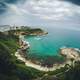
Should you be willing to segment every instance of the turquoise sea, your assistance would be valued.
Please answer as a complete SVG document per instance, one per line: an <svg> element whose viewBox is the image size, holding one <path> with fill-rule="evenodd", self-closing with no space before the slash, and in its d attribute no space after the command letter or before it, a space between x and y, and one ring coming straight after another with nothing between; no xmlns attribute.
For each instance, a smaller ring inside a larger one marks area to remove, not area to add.
<svg viewBox="0 0 80 80"><path fill-rule="evenodd" d="M76 48L80 48L80 31L66 29L62 29L61 27L61 29L53 28L51 29L47 29L48 34L47 35L39 36L25 36L25 40L28 41L29 41L30 45L30 49L28 51L30 52L27 54L31 55L44 56L55 56L59 54L59 49L62 47L66 47L64 46L69 47Z"/></svg>

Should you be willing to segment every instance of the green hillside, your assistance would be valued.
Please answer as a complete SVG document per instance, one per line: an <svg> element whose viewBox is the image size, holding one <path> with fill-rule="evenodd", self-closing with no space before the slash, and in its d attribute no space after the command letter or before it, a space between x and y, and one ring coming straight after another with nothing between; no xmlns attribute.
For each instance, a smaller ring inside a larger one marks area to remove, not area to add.
<svg viewBox="0 0 80 80"><path fill-rule="evenodd" d="M17 59L14 55L14 54L18 48L19 47L18 42L18 37L16 36L5 35L4 33L0 32L0 80L32 80L34 78L38 78L36 77L41 76L44 74L42 73L41 73L38 71L32 68L26 67L25 67L24 63L18 60Z"/></svg>
<svg viewBox="0 0 80 80"><path fill-rule="evenodd" d="M65 65L66 66L60 69L55 70L57 71L47 72L42 72L32 68L28 67L26 67L24 63L16 58L14 55L14 54L19 47L18 42L18 36L10 35L8 33L8 35L1 32L0 33L0 80L80 80L80 62L75 62L75 66L71 65L73 66Z"/></svg>

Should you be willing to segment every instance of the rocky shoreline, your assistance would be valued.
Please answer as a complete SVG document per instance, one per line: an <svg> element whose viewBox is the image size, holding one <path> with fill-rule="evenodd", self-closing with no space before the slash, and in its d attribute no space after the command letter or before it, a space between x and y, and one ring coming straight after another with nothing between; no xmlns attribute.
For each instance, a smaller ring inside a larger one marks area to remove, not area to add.
<svg viewBox="0 0 80 80"><path fill-rule="evenodd" d="M15 53L15 55L17 58L18 59L24 62L26 66L31 67L41 71L44 71L47 72L47 71L53 71L57 69L60 69L61 67L64 67L67 64L71 65L71 59L73 59L74 61L80 61L80 50L76 48L67 48L67 47L63 48L60 49L60 54L62 56L65 57L66 61L63 63L60 64L59 63L53 64L53 66L52 67L43 66L40 63L39 64L37 64L38 61L34 62L30 60L28 60L26 59L25 51L30 47L29 42L26 42L24 41L24 36L22 36L20 35L20 41L22 41L23 44L25 44L25 45L21 45L20 49ZM26 45L26 46L25 46Z"/></svg>

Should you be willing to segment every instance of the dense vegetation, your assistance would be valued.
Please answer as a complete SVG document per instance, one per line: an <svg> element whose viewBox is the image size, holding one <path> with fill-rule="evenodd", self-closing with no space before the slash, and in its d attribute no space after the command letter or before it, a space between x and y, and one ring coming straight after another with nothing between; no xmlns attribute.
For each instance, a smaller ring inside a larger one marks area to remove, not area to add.
<svg viewBox="0 0 80 80"><path fill-rule="evenodd" d="M57 71L47 72L42 72L29 67L26 67L22 61L18 60L17 59L14 55L14 54L19 47L18 42L18 37L13 35L9 35L8 33L8 35L1 32L0 33L0 80L80 80L80 62L75 62L75 66L71 65L73 66L65 65L66 66L60 69L55 70Z"/></svg>
<svg viewBox="0 0 80 80"><path fill-rule="evenodd" d="M18 37L16 36L11 37L13 36L11 35L6 35L0 32L0 80L31 80L38 77L42 76L44 73L36 70L32 68L26 67L25 67L24 63L16 59L16 56L15 58L14 53L18 48L19 47L17 41L18 41Z"/></svg>
<svg viewBox="0 0 80 80"><path fill-rule="evenodd" d="M14 29L9 30L8 32L11 34L11 33L14 34L12 33L16 34L14 33L19 34L21 33L23 35L27 35L25 34L29 35L33 34L34 35L38 35L47 34L47 32L44 32L42 29L38 28L33 28L22 26L21 28L17 27L16 26L16 30Z"/></svg>

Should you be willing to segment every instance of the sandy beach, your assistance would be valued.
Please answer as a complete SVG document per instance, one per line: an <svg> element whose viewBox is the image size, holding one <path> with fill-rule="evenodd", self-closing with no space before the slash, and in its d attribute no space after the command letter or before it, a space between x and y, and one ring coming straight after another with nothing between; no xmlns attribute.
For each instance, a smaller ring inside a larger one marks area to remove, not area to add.
<svg viewBox="0 0 80 80"><path fill-rule="evenodd" d="M48 67L44 67L40 65L35 64L28 60L27 60L21 56L17 51L15 54L15 55L17 58L18 59L24 62L26 66L31 67L38 70L47 72L48 71L53 71L57 69L61 69L60 68L65 66L65 63L71 64L69 63L71 62L65 62L64 64L54 64L53 67L49 68Z"/></svg>
<svg viewBox="0 0 80 80"><path fill-rule="evenodd" d="M75 60L80 60L80 57L78 53L80 52L80 50L76 49L78 50L71 48L65 48L67 47L63 48L60 50L62 52L60 53L62 56L66 56L66 60L67 59L64 63L60 64L57 63L52 66L54 67L46 67L33 63L29 60L28 60L20 54L18 50L17 51L15 54L15 55L17 58L18 59L24 62L26 66L31 67L38 70L48 72L49 71L53 71L57 69L61 69L60 68L65 66L65 64L67 64L71 65L71 63L70 59L73 58ZM24 38L24 36L20 35L20 37L19 37L22 42L25 43ZM29 43L28 41L28 45L30 46ZM26 41L26 43L27 43L27 42Z"/></svg>

